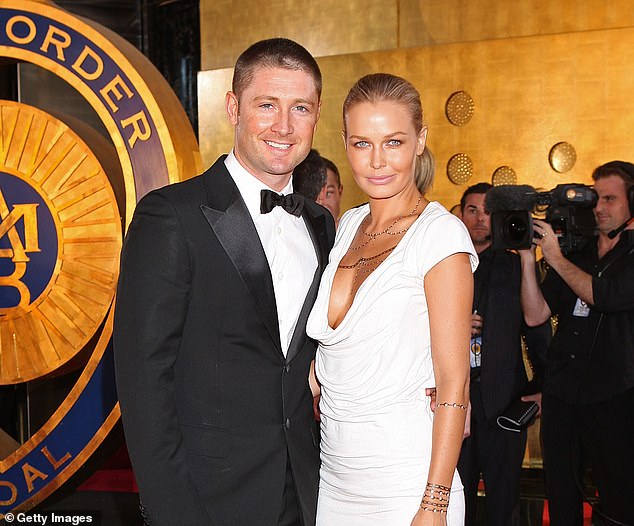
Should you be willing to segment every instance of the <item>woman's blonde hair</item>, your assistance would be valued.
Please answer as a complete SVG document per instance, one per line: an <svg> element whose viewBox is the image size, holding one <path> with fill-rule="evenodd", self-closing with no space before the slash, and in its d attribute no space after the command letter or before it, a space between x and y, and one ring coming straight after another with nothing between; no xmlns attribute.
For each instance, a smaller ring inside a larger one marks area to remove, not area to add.
<svg viewBox="0 0 634 526"><path fill-rule="evenodd" d="M346 117L350 109L357 104L364 102L374 103L381 101L395 102L404 105L409 111L416 133L419 134L423 128L423 111L419 93L413 85L403 78L387 73L374 73L360 78L350 90L343 104L343 118L344 134L347 134ZM433 158L425 160L423 156L430 153L425 154L426 147L422 154L417 156L414 176L417 187L421 193L425 193L432 185L434 174L434 165Z"/></svg>

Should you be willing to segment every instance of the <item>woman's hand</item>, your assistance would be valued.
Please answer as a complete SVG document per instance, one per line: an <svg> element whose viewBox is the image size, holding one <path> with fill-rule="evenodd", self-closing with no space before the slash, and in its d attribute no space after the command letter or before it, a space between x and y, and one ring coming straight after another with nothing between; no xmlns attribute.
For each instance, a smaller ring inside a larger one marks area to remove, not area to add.
<svg viewBox="0 0 634 526"><path fill-rule="evenodd" d="M410 526L447 526L447 514L443 513L432 512L426 511L419 509L412 521Z"/></svg>

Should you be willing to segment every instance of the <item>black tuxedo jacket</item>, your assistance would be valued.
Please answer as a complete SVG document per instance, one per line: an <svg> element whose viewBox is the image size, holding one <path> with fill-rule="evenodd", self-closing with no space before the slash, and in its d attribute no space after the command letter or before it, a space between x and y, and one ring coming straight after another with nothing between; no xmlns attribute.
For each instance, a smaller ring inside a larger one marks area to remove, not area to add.
<svg viewBox="0 0 634 526"><path fill-rule="evenodd" d="M210 169L196 178L152 191L138 203L123 248L116 306L114 337L117 383L126 438L142 501L153 526L215 526L276 525L279 516L288 456L305 525L314 524L318 483L318 428L312 413L312 398L307 379L316 344L305 335L305 325L334 236L334 221L327 210L307 200L303 217L312 238L319 263L286 358L281 351L275 296L267 260L250 214L221 157Z"/></svg>

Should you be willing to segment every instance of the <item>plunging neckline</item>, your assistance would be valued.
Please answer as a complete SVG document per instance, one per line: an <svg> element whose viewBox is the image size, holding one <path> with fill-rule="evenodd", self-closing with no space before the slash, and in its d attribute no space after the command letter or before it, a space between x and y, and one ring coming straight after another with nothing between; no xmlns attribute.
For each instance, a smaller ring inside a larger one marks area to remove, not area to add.
<svg viewBox="0 0 634 526"><path fill-rule="evenodd" d="M408 229L383 261L381 261L377 267L368 274L358 287L345 313L338 324L334 328L330 323L330 311L332 291L335 278L339 270L339 264L348 252L353 241L362 223L369 213L369 203L367 206L368 211L365 215L361 216L361 219L351 231L349 239L345 249L339 257L334 270L329 278L326 311L326 322L329 330L336 331L346 322L357 301L360 292L379 270L393 255L399 248L403 242L409 235L413 228L420 220L432 202L428 201L418 216L412 223ZM334 261L330 262L334 265Z"/></svg>

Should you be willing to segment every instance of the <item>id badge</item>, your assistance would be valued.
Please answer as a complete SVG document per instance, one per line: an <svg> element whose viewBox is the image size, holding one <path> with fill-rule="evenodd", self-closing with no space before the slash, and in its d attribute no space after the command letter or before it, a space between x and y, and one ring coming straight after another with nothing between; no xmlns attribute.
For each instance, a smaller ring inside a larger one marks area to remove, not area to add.
<svg viewBox="0 0 634 526"><path fill-rule="evenodd" d="M579 298L577 298L575 306L573 310L573 316L578 317L588 317L590 314L590 308L587 303L583 301Z"/></svg>
<svg viewBox="0 0 634 526"><path fill-rule="evenodd" d="M482 335L471 336L470 349L470 367L481 367L481 357Z"/></svg>

